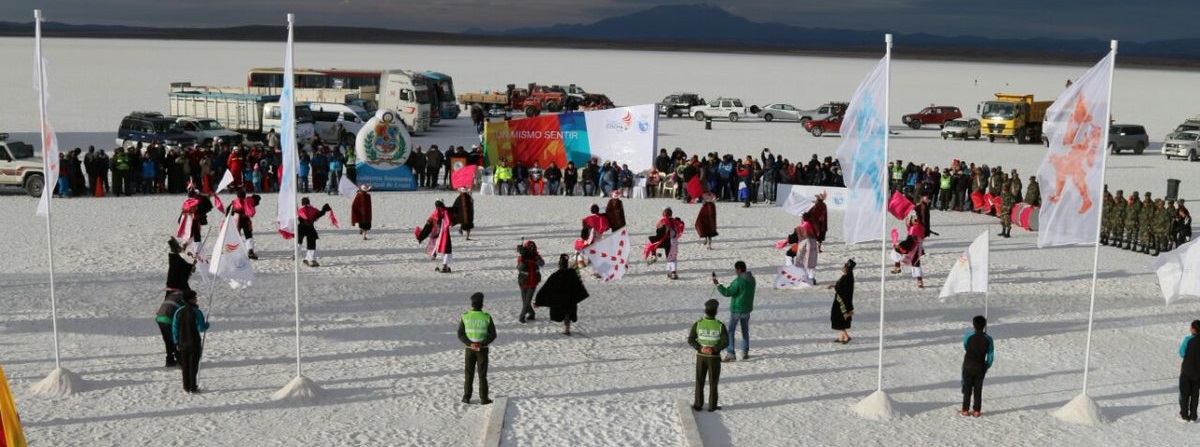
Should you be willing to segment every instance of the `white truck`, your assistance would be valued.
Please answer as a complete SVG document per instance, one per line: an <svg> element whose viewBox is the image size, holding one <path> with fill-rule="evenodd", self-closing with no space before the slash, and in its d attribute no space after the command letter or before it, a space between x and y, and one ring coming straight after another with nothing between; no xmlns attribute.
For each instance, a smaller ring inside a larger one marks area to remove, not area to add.
<svg viewBox="0 0 1200 447"><path fill-rule="evenodd" d="M40 197L44 186L44 175L43 162L40 157L35 157L34 148L28 144L16 141L8 141L8 133L0 133L0 186L23 188L29 196Z"/></svg>
<svg viewBox="0 0 1200 447"><path fill-rule="evenodd" d="M226 128L246 135L250 140L263 141L272 130L277 134L281 133L282 116L277 95L248 94L239 88L194 86L187 82L171 84L171 89L168 95L168 115L210 118L216 121ZM296 137L298 142L306 145L312 142L315 132L312 116L308 106L296 101L295 112L296 122Z"/></svg>
<svg viewBox="0 0 1200 447"><path fill-rule="evenodd" d="M323 102L361 105L369 113L381 108L394 110L402 119L411 133L426 132L432 124L431 118L433 95L426 83L414 82L414 78L421 75L409 70L393 69L386 70L297 70L297 78L339 76L363 80L361 87L341 88L346 83L336 83L322 87L307 87L302 83L295 86L293 91L296 102ZM251 69L251 84L243 93L263 95L279 95L281 82L263 82L259 85L256 80L266 81L270 77L282 76L280 69Z"/></svg>

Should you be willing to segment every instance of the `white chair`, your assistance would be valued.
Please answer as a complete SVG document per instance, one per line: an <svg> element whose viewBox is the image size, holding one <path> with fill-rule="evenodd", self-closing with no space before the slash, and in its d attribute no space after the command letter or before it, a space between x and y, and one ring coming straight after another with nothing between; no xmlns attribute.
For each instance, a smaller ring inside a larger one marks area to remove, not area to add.
<svg viewBox="0 0 1200 447"><path fill-rule="evenodd" d="M495 195L495 189L493 181L493 175L487 174L482 177L480 185L480 195Z"/></svg>
<svg viewBox="0 0 1200 447"><path fill-rule="evenodd" d="M632 190L631 198L646 198L646 188L647 180L644 178L639 178L636 183Z"/></svg>

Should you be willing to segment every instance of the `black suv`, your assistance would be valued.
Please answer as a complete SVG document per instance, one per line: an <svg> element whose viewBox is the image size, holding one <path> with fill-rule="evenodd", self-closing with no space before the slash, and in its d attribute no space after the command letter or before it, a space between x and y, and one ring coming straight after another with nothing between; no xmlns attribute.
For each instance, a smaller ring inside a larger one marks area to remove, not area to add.
<svg viewBox="0 0 1200 447"><path fill-rule="evenodd" d="M157 142L169 148L179 148L197 143L195 138L183 132L182 128L178 125L175 119L164 117L161 113L153 112L134 112L122 119L117 136L116 143L124 148L136 147L139 142L144 146Z"/></svg>
<svg viewBox="0 0 1200 447"><path fill-rule="evenodd" d="M658 113L669 118L677 116L682 117L686 117L690 116L690 107L705 104L704 100L694 93L679 93L666 96L658 105Z"/></svg>

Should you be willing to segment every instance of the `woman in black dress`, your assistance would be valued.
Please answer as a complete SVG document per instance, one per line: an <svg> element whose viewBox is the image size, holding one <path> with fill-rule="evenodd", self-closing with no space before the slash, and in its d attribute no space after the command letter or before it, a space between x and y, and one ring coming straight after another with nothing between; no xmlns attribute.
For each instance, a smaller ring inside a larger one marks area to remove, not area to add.
<svg viewBox="0 0 1200 447"><path fill-rule="evenodd" d="M550 308L550 317L552 321L565 323L564 335L571 336L571 323L577 321L577 304L589 296L587 291L576 270L570 267L568 254L561 254L558 263L558 270L551 274L536 296L533 307L545 306Z"/></svg>
<svg viewBox="0 0 1200 447"><path fill-rule="evenodd" d="M835 342L845 344L849 342L851 338L847 331L851 326L854 309L853 304L854 282L853 270L857 264L851 258L843 265L842 275L834 285L828 287L835 290L835 296L831 310L831 325L833 330L840 332Z"/></svg>

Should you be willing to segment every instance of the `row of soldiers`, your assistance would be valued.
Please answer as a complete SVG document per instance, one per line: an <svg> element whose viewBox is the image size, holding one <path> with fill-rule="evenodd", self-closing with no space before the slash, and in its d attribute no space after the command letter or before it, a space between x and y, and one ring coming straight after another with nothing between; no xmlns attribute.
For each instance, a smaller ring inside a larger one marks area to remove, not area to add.
<svg viewBox="0 0 1200 447"><path fill-rule="evenodd" d="M1104 192L1104 204L1101 226L1101 243L1107 245L1152 255L1171 250L1191 239L1191 217L1183 199L1173 200L1153 199L1150 192L1144 193L1144 198L1139 199L1138 192L1134 191L1127 199L1122 190L1117 190L1115 198L1106 188Z"/></svg>
<svg viewBox="0 0 1200 447"><path fill-rule="evenodd" d="M1022 183L1018 172L1014 169L1010 175L1006 175L998 166L989 178L988 185L988 192L993 196L999 196L1001 203L1000 208L997 213L1002 229L999 235L1006 238L1011 237L1012 222L1011 213L1013 206L1018 203L1026 203L1032 206L1040 206L1041 199L1039 186L1035 175L1030 177L1027 192L1022 196Z"/></svg>

